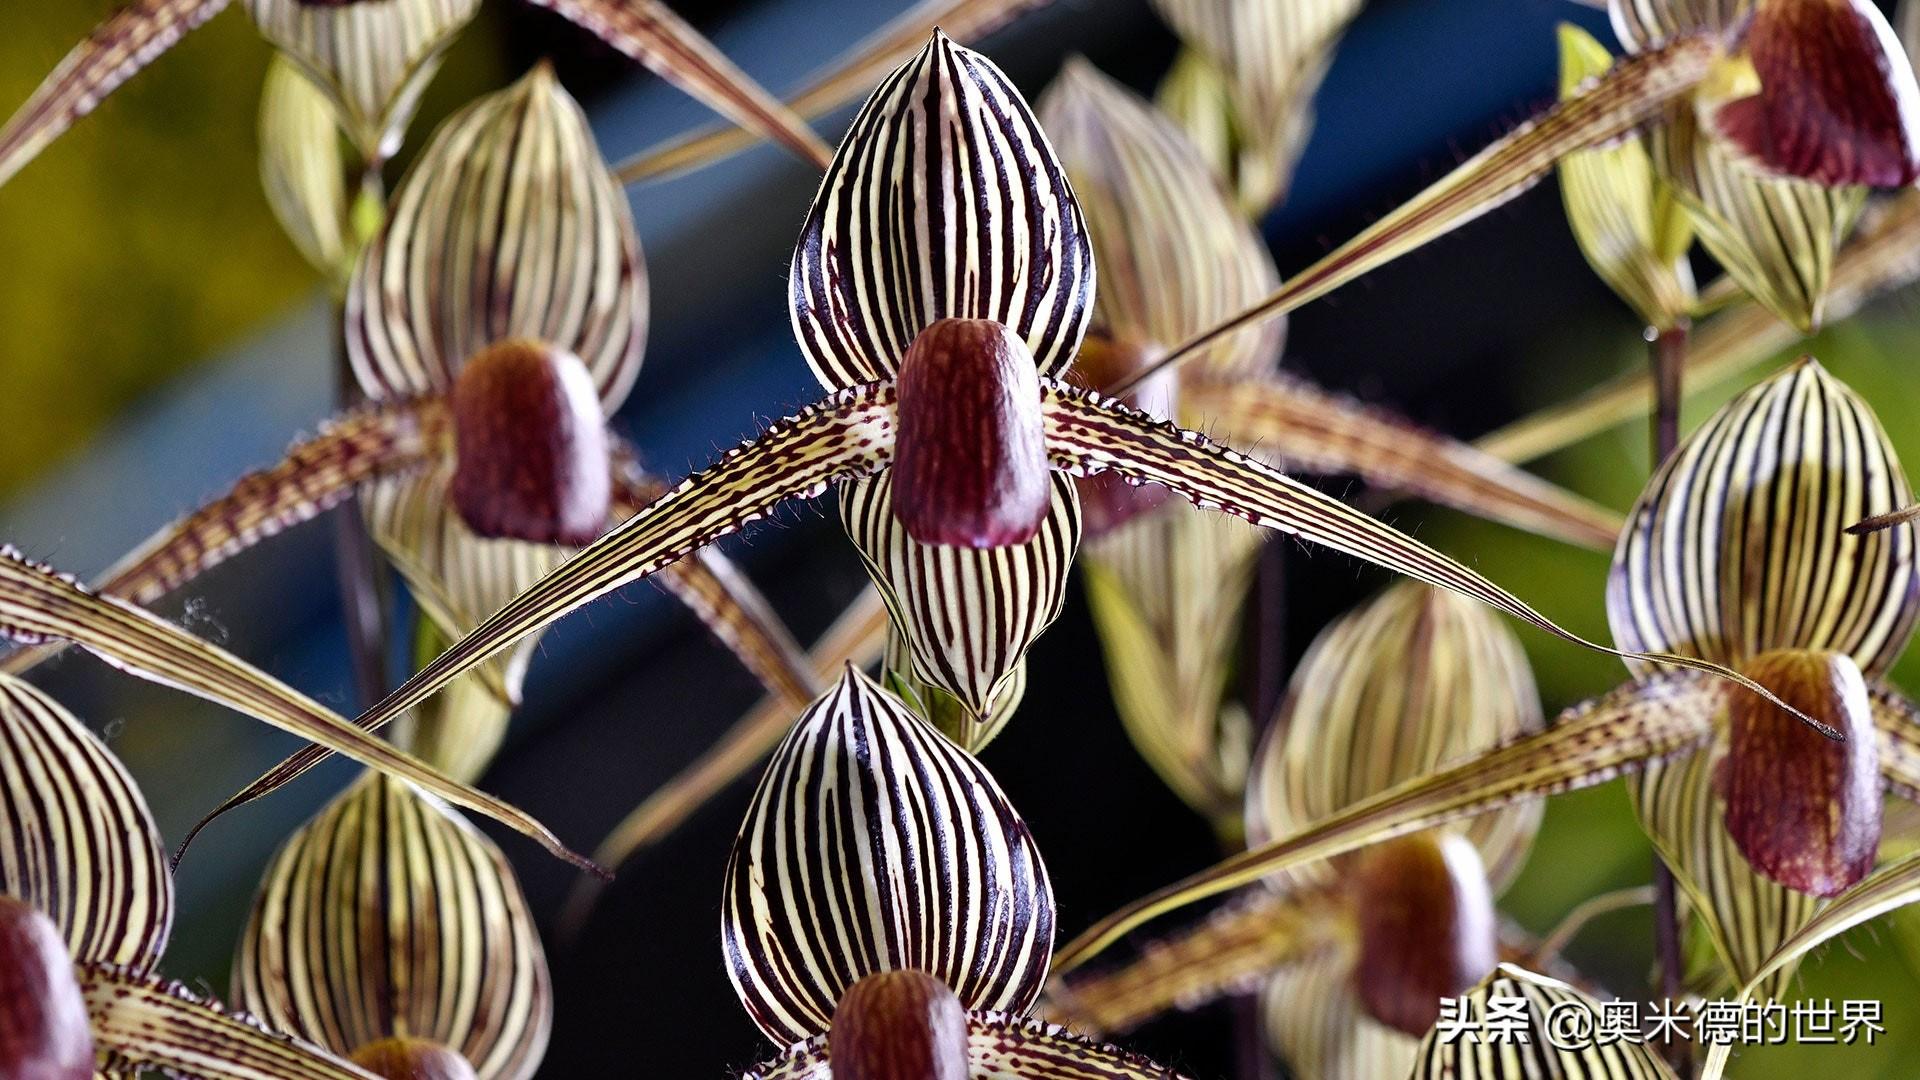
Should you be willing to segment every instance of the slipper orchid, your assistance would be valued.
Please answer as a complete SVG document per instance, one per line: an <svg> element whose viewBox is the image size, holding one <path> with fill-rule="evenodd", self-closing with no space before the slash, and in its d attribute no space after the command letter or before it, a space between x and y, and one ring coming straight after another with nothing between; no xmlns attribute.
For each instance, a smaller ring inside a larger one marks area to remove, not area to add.
<svg viewBox="0 0 1920 1080"><path fill-rule="evenodd" d="M448 43L476 14L480 0L243 0L243 6L266 40L293 62L329 102L334 119L372 168L397 151L401 136ZM732 121L779 142L803 159L824 163L828 150L811 130L660 0L527 0L574 23L709 105ZM49 74L32 95L0 128L0 185L108 95L188 34L227 7L232 0L133 0L106 19Z"/></svg>
<svg viewBox="0 0 1920 1080"><path fill-rule="evenodd" d="M1770 954L1832 899L1862 887L1880 848L1882 790L1913 799L1920 790L1920 728L1913 705L1880 679L1910 639L1918 615L1914 539L1907 534L1848 535L1846 523L1912 497L1882 427L1862 400L1809 359L1792 366L1730 402L1687 440L1651 480L1619 542L1607 593L1615 638L1630 650L1664 648L1734 667L1846 738L1829 741L1695 672L1664 673L1630 660L1636 678L1613 693L1574 708L1550 729L1393 788L1222 863L1106 917L1062 951L1055 969L1069 971L1148 919L1201 898L1363 846L1539 795L1595 784L1629 771L1637 811L1737 984L1754 978Z"/></svg>

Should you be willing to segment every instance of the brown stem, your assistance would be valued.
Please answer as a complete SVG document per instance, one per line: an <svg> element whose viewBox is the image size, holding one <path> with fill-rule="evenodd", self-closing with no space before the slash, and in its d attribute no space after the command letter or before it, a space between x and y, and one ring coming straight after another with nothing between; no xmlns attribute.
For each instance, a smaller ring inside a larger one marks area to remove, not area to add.
<svg viewBox="0 0 1920 1080"><path fill-rule="evenodd" d="M1672 328L1647 330L1654 395L1652 417L1652 466L1656 472L1678 446L1680 411L1683 398L1681 385L1690 333L1690 326L1684 320ZM1679 1000L1682 990L1684 959L1674 874L1657 852L1653 858L1652 879L1656 953L1660 975L1657 995L1669 1003ZM1683 1039L1668 1039L1661 1049L1677 1075L1691 1076L1690 1045Z"/></svg>

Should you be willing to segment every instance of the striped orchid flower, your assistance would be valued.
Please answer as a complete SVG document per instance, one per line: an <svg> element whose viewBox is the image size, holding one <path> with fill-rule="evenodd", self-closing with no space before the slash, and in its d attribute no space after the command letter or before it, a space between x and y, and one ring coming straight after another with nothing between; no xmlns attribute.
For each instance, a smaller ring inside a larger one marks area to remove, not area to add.
<svg viewBox="0 0 1920 1080"><path fill-rule="evenodd" d="M792 266L792 314L803 354L830 395L726 454L531 586L359 719L370 729L394 719L498 652L591 599L658 570L764 516L781 503L840 485L842 519L888 605L895 625L894 683L962 745L976 747L996 729L1022 682L1026 648L1057 612L1082 523L1073 477L1112 471L1125 481L1162 484L1195 504L1289 533L1477 598L1569 640L1579 640L1485 578L1365 514L1293 481L1269 465L1063 381L1089 317L1093 280L1090 246L1079 209L1058 161L1021 97L986 59L937 34L920 56L891 76L857 117L808 217ZM1660 657L1661 661L1738 675L1692 657Z"/></svg>
<svg viewBox="0 0 1920 1080"><path fill-rule="evenodd" d="M1614 638L1628 650L1668 649L1735 668L1843 737L1830 739L1695 672L1660 672L1633 661L1634 679L1609 695L1573 708L1548 730L1382 792L1169 887L1102 920L1061 952L1056 969L1070 970L1153 916L1296 867L1525 798L1588 786L1625 773L1643 826L1675 874L1734 985L1750 982L1780 946L1834 898L1878 890L1882 794L1920 798L1920 722L1912 705L1882 677L1910 639L1919 611L1913 537L1903 534L1849 535L1845 524L1912 498L1908 483L1877 419L1857 395L1807 358L1731 401L1688 439L1653 477L1620 538L1607 591Z"/></svg>
<svg viewBox="0 0 1920 1080"><path fill-rule="evenodd" d="M777 751L753 798L728 862L721 934L728 970L744 1008L767 1037L788 1049L774 1062L746 1071L742 1080L1172 1080L1174 1072L1028 1017L1044 981L1054 933L1054 899L1046 869L1027 827L986 769L885 688L849 667L837 684L802 715Z"/></svg>
<svg viewBox="0 0 1920 1080"><path fill-rule="evenodd" d="M369 404L342 414L272 467L246 476L225 495L180 518L107 572L95 585L103 593L147 604L250 545L358 495L370 534L405 577L435 636L454 640L615 521L653 500L665 486L642 471L606 421L628 394L641 362L647 322L646 273L624 195L607 170L580 110L543 64L512 86L477 101L442 125L397 193L390 218L362 253L348 282L344 330L348 359ZM674 566L661 580L794 711L810 700L815 686L798 648L745 577L716 551ZM458 699L415 716L409 743L438 766L468 781L480 774L499 745L536 643L531 640L479 672ZM265 794L308 768L316 756L303 755L271 773L227 806ZM18 672L47 654L45 648L16 654L0 662Z"/></svg>
<svg viewBox="0 0 1920 1080"><path fill-rule="evenodd" d="M155 972L172 926L175 893L161 843L146 802L121 763L65 708L27 683L0 674L0 808L4 808L9 840L0 849L0 970L5 972L5 1022L0 1024L0 1074L44 1080L121 1080L150 1069L209 1080L456 1080L473 1072L417 1073L384 1068L378 1060L357 1064L227 1009Z"/></svg>
<svg viewBox="0 0 1920 1080"><path fill-rule="evenodd" d="M403 783L370 774L331 802L286 842L265 874L235 960L232 984L235 1002L273 1027L299 1036L339 1056L415 1069L402 1075L437 1080L441 1066L480 1080L524 1080L535 1073L548 1041L553 1007L550 979L537 928L510 866L499 850L456 812Z"/></svg>
<svg viewBox="0 0 1920 1080"><path fill-rule="evenodd" d="M1261 534L1237 519L1198 511L1162 487L1133 487L1106 473L1077 482L1086 518L1085 576L1119 711L1132 739L1171 787L1229 836L1238 834L1251 727L1242 711L1223 700ZM1279 278L1264 245L1190 140L1152 107L1081 60L1074 60L1043 97L1039 113L1083 209L1101 276L1091 326L1071 376L1096 390L1123 378L1140 362L1271 292ZM1245 448L1272 465L1313 472L1357 474L1370 482L1587 546L1609 547L1621 524L1617 515L1454 441L1276 370L1281 344L1278 322L1228 338L1193 363L1137 388L1126 403Z"/></svg>
<svg viewBox="0 0 1920 1080"><path fill-rule="evenodd" d="M1363 7L1363 0L1155 0L1155 6L1185 45L1159 89L1157 102L1191 137L1217 175L1226 179L1244 212L1257 218L1284 199L1298 158L1312 129L1312 103L1342 32Z"/></svg>
<svg viewBox="0 0 1920 1080"><path fill-rule="evenodd" d="M1421 1040L1409 1080L1561 1080L1568 1077L1590 1077L1608 1080L1675 1080L1675 1074L1650 1043L1625 1039L1592 1039L1588 1045L1577 1045L1553 1025L1568 1018L1597 1022L1604 1012L1601 1003L1581 988L1504 962L1469 992L1456 999L1463 1015L1480 1019L1492 1015L1497 1002L1520 1002L1514 1024L1499 1041L1466 1039L1437 1026Z"/></svg>
<svg viewBox="0 0 1920 1080"><path fill-rule="evenodd" d="M1493 899L1518 873L1538 828L1542 806L1533 800L1327 861L1299 866L1241 903L1231 904L1198 925L1142 948L1137 958L1117 969L1059 981L1051 992L1055 1015L1101 1036L1122 1033L1168 1009L1196 1007L1250 986L1261 988L1270 1045L1298 1076L1320 1080L1404 1075L1414 1062L1417 1040L1434 1023L1440 999L1463 994L1493 970L1500 945ZM1285 836L1394 787L1542 729L1538 694L1517 639L1490 611L1451 593L1403 582L1324 629L1296 670L1282 711L1259 748L1245 801L1246 834L1255 845Z"/></svg>
<svg viewBox="0 0 1920 1080"><path fill-rule="evenodd" d="M390 158L447 45L477 13L480 0L243 0L243 5L264 38L294 64L329 103L334 120L371 169ZM574 23L696 97L733 122L783 145L803 159L825 164L828 149L808 127L660 0L527 0ZM228 6L231 0L133 0L110 16L66 56L0 130L0 185L103 99L184 37Z"/></svg>

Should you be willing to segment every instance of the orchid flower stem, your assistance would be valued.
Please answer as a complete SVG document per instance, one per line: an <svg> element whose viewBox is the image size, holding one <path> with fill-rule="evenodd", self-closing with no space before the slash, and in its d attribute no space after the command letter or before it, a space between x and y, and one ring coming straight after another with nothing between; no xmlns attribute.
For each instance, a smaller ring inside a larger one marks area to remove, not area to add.
<svg viewBox="0 0 1920 1080"><path fill-rule="evenodd" d="M1532 951L1532 960L1543 965L1559 958L1569 944L1597 918L1634 907L1653 904L1657 896L1652 886L1631 887L1597 895L1575 906L1561 921Z"/></svg>
<svg viewBox="0 0 1920 1080"><path fill-rule="evenodd" d="M1652 438L1651 468L1656 472L1678 446L1680 411L1683 400L1682 379L1690 333L1690 326L1685 321L1666 329L1648 328L1647 336L1654 394L1651 418ZM1652 880L1655 945L1659 972L1658 997L1667 1001L1679 1000L1684 972L1684 959L1674 873L1658 853L1653 854ZM1689 1045L1683 1040L1668 1040L1663 1044L1670 1064L1679 1076L1691 1075Z"/></svg>

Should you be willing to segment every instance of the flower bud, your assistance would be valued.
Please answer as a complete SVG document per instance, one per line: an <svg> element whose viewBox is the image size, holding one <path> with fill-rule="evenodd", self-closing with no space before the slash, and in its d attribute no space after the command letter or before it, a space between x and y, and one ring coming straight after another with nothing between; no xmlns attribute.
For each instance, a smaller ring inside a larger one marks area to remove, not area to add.
<svg viewBox="0 0 1920 1080"><path fill-rule="evenodd" d="M467 525L482 536L583 547L605 530L611 491L608 439L597 393L584 363L566 351L527 340L511 340L492 345L471 359L461 370L452 392L457 462L452 482L453 502Z"/></svg>
<svg viewBox="0 0 1920 1080"><path fill-rule="evenodd" d="M967 1014L952 990L935 978L919 971L897 970L868 976L848 989L836 1008L828 1040L830 1070L834 1080L968 1080Z"/></svg>
<svg viewBox="0 0 1920 1080"><path fill-rule="evenodd" d="M1008 546L1032 540L1049 514L1052 491L1045 448L1038 376L1031 353L1010 328L993 320L945 318L922 330L908 350L898 375L899 419L894 467L893 512L911 537L923 543L980 548Z"/></svg>
<svg viewBox="0 0 1920 1080"><path fill-rule="evenodd" d="M13 897L0 896L0 1076L25 1080L91 1080L96 1069L87 1009L74 975L73 962L57 927L44 913Z"/></svg>
<svg viewBox="0 0 1920 1080"><path fill-rule="evenodd" d="M1853 660L1843 654L1805 650L1768 651L1743 665L1740 670L1809 716L1839 731L1844 739L1832 740L1752 693L1735 693L1730 701L1730 748L1718 777L1725 802L1725 825L1742 853L1760 874L1813 896L1832 897L1860 880L1872 869L1880 843L1882 807L1876 734L1863 677Z"/></svg>
<svg viewBox="0 0 1920 1080"><path fill-rule="evenodd" d="M1457 832L1444 831L1415 834L1366 849L1357 858L1350 883L1360 927L1360 951L1354 986L1366 1010L1378 1021L1414 1036L1423 1035L1437 1021L1441 999L1458 996L1487 976L1497 964L1495 913L1485 869L1473 844Z"/></svg>
<svg viewBox="0 0 1920 1080"><path fill-rule="evenodd" d="M365 1045L351 1054L351 1061L388 1080L475 1080L476 1073L466 1059L447 1047L428 1040L414 1038L390 1037Z"/></svg>

